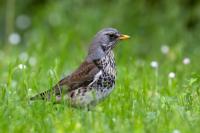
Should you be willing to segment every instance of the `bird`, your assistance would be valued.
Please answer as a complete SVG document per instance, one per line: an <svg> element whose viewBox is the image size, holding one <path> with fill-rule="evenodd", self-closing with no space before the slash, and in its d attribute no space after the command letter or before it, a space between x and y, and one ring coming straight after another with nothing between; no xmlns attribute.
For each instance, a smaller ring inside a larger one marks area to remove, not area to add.
<svg viewBox="0 0 200 133"><path fill-rule="evenodd" d="M77 69L73 72L59 81L55 86L48 90L38 94L30 98L30 100L43 100L50 101L53 99L54 103L59 103L63 100L70 104L73 107L87 107L94 106L104 99L112 92L115 87L116 73L116 67L114 54L113 50L118 42L122 40L130 39L130 36L120 33L117 29L113 28L105 28L96 33L89 47L88 53L85 59Z"/></svg>

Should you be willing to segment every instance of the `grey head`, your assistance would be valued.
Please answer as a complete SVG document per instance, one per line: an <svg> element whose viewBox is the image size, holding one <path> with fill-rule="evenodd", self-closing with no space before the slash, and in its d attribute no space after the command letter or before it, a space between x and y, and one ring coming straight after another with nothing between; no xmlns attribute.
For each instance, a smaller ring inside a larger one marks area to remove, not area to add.
<svg viewBox="0 0 200 133"><path fill-rule="evenodd" d="M117 29L111 28L105 28L101 30L95 35L95 36L89 48L87 59L88 60L96 60L100 59L106 55L107 53L113 49L119 40L124 40L129 38L131 38L127 35L120 34L120 33Z"/></svg>

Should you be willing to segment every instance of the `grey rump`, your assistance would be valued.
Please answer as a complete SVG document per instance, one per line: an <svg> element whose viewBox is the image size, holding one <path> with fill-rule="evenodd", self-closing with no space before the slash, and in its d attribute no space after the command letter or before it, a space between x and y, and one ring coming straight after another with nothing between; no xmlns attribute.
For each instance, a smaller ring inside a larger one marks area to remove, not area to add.
<svg viewBox="0 0 200 133"><path fill-rule="evenodd" d="M84 61L76 71L61 80L51 89L41 93L31 98L31 100L38 100L36 99L48 100L55 99L55 102L59 102L62 100L67 100L71 106L78 107L86 107L91 105L95 105L102 100L111 93L115 86L116 72L115 58L114 57L113 49L119 40L124 40L129 38L129 36L120 34L117 29L111 28L105 28L98 32L95 36L89 48L88 54Z"/></svg>

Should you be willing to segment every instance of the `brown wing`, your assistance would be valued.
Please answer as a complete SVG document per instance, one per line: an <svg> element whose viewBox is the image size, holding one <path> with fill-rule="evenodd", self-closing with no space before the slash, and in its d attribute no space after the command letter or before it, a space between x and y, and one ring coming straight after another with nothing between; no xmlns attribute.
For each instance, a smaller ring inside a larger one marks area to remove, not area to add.
<svg viewBox="0 0 200 133"><path fill-rule="evenodd" d="M95 75L99 72L99 68L92 62L88 62L86 61L84 62L83 62L77 70L70 75L66 77L59 81L57 85L53 88L57 96L58 95L62 92L60 91L69 91L75 89L79 87L81 87L89 85L89 83L93 81ZM64 86L68 86L64 88L66 89L67 87L67 90L61 90L64 89L63 85Z"/></svg>
<svg viewBox="0 0 200 133"><path fill-rule="evenodd" d="M83 62L79 68L74 72L70 75L66 77L61 80L51 89L34 96L35 97L31 97L30 100L43 99L43 100L47 99L47 100L51 99L52 94L53 95L56 96L60 96L61 94L77 88L81 86L81 87L86 86L93 81L94 77L99 71L98 67L92 62L86 62L88 61L84 62Z"/></svg>

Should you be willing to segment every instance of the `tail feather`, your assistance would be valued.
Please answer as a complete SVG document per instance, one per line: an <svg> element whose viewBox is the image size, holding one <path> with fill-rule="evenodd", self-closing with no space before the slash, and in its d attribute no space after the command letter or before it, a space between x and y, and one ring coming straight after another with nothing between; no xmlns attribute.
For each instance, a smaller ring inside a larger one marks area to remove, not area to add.
<svg viewBox="0 0 200 133"><path fill-rule="evenodd" d="M30 98L30 100L49 100L51 96L51 92L53 91L49 90L46 90L48 91L45 91Z"/></svg>
<svg viewBox="0 0 200 133"><path fill-rule="evenodd" d="M52 98L56 98L56 102L58 100L59 101L62 94L62 87L61 87L57 85L55 86L51 89L38 94L30 98L30 100L47 100L48 101L52 99Z"/></svg>

